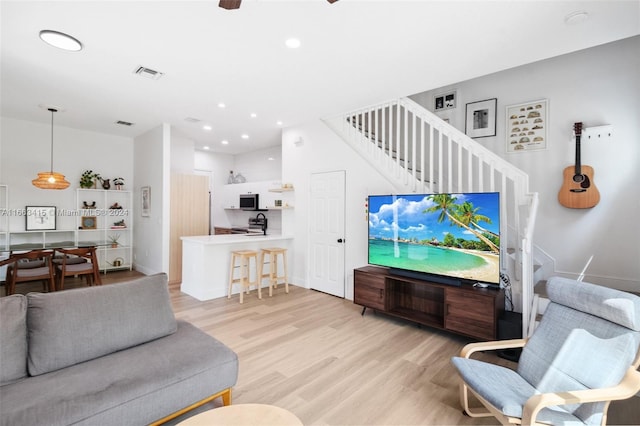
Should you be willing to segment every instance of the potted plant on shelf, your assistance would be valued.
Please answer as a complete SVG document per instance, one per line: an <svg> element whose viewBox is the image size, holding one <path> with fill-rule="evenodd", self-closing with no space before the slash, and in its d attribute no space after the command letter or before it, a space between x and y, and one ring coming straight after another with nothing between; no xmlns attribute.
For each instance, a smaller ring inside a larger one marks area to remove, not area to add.
<svg viewBox="0 0 640 426"><path fill-rule="evenodd" d="M113 183L115 186L116 190L121 190L124 185L125 182L123 178L121 177L116 177L118 178L113 178Z"/></svg>
<svg viewBox="0 0 640 426"><path fill-rule="evenodd" d="M95 173L91 170L85 170L82 174L80 180L80 187L85 189L94 188L98 179L99 181L101 178L99 174Z"/></svg>
<svg viewBox="0 0 640 426"><path fill-rule="evenodd" d="M114 234L116 235L111 235L108 237L110 242L111 242L111 248L117 248L119 243L118 242L120 235L118 234Z"/></svg>

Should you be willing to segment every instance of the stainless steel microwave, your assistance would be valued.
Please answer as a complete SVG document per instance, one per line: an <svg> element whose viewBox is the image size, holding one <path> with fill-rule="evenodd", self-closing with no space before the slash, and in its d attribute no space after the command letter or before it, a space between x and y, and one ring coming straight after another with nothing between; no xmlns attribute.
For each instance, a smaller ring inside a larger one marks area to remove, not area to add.
<svg viewBox="0 0 640 426"><path fill-rule="evenodd" d="M240 209L245 210L259 210L259 194L254 194L250 193L248 194L240 194L239 203Z"/></svg>

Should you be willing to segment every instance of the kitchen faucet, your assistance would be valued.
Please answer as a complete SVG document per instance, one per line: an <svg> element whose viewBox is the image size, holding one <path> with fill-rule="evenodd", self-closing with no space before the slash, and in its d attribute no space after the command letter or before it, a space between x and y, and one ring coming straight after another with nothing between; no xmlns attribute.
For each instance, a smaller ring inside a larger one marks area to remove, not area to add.
<svg viewBox="0 0 640 426"><path fill-rule="evenodd" d="M262 213L258 213L256 216L256 222L258 222L258 219L261 215L263 219L261 223L263 233L266 237L267 224L267 220L266 216Z"/></svg>

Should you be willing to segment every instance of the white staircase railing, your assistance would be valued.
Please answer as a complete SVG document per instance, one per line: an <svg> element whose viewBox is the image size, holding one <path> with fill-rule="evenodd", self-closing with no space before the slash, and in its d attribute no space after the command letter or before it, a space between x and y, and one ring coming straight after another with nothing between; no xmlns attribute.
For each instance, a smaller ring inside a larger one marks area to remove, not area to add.
<svg viewBox="0 0 640 426"><path fill-rule="evenodd" d="M383 175L394 187L398 193L435 192L501 192L501 270L509 275L512 285L514 309L523 314L523 336L527 335L530 311L533 295L533 267L532 236L537 208L537 195L529 192L528 175L481 145L407 97L325 119L325 123Z"/></svg>

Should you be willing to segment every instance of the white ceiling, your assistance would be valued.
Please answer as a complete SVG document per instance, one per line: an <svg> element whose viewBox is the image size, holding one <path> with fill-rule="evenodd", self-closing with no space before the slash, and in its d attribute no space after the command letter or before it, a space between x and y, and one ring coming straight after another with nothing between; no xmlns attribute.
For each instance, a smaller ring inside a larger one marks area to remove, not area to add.
<svg viewBox="0 0 640 426"><path fill-rule="evenodd" d="M54 105L65 110L54 118L57 125L133 138L165 122L196 142L197 149L209 144L212 151L234 154L280 144L279 119L288 127L385 100L405 96L512 67L640 34L640 1L383 1L341 0L332 5L325 0L244 0L240 10L228 11L217 7L218 0L194 1L2 1L0 5L1 21L1 114L6 117L49 123L51 114L38 105ZM37 34L44 29L62 31L79 39L85 47L81 52L67 52L42 43ZM165 73L159 81L137 76L132 72L140 65ZM580 9L589 12L589 19L581 24L565 25L565 16ZM295 51L284 46L288 37L298 37L303 45ZM118 119L135 123L131 128L114 124ZM200 123L186 122L187 117L201 119ZM202 129L204 123L214 127L210 132ZM224 138L230 142L226 147L219 142ZM227 104L225 109L218 108L219 101ZM242 132L250 135L248 140L241 139Z"/></svg>

